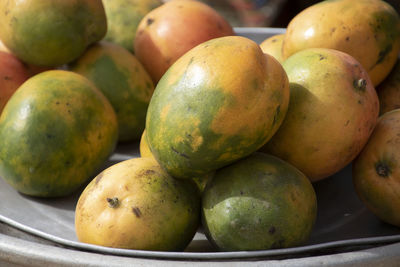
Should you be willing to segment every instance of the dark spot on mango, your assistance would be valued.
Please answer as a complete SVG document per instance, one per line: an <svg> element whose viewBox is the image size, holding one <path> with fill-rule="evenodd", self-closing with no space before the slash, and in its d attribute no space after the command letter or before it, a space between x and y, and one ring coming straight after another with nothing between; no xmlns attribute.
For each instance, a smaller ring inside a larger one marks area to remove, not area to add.
<svg viewBox="0 0 400 267"><path fill-rule="evenodd" d="M276 232L276 228L273 226L271 226L268 231L270 235L271 233L271 235L274 234Z"/></svg>
<svg viewBox="0 0 400 267"><path fill-rule="evenodd" d="M154 23L155 20L152 18L148 18L146 22L147 24L147 26L149 26L153 23Z"/></svg>
<svg viewBox="0 0 400 267"><path fill-rule="evenodd" d="M362 79L357 79L353 80L353 86L356 90L360 91L365 92L367 84L367 81L366 80L361 78Z"/></svg>
<svg viewBox="0 0 400 267"><path fill-rule="evenodd" d="M346 127L348 125L350 121L348 119L345 124Z"/></svg>
<svg viewBox="0 0 400 267"><path fill-rule="evenodd" d="M272 39L271 42L273 43L277 42L277 39Z"/></svg>
<svg viewBox="0 0 400 267"><path fill-rule="evenodd" d="M49 133L47 133L46 136L47 139L53 139L55 136Z"/></svg>
<svg viewBox="0 0 400 267"><path fill-rule="evenodd" d="M344 39L347 41L351 40L350 39L350 37L348 36Z"/></svg>
<svg viewBox="0 0 400 267"><path fill-rule="evenodd" d="M119 199L116 197L111 197L113 198L108 198L106 199L108 203L109 207L114 208L118 207L119 205Z"/></svg>
<svg viewBox="0 0 400 267"><path fill-rule="evenodd" d="M138 208L140 207L132 207L132 211L138 219L139 218L140 218L142 214L140 209Z"/></svg>
<svg viewBox="0 0 400 267"><path fill-rule="evenodd" d="M376 173L381 177L385 178L389 177L392 171L391 170L390 166L384 162L380 161L376 163L375 166Z"/></svg>
<svg viewBox="0 0 400 267"><path fill-rule="evenodd" d="M4 76L3 79L6 80L12 80L11 77L8 76Z"/></svg>
<svg viewBox="0 0 400 267"><path fill-rule="evenodd" d="M153 170L149 169L145 171L145 174L148 175L152 175L156 172Z"/></svg>
<svg viewBox="0 0 400 267"><path fill-rule="evenodd" d="M137 176L139 177L143 177L150 176L156 173L154 170L150 169L145 169L147 170L144 170L139 173L138 174ZM148 184L151 184L151 181L149 181Z"/></svg>
<svg viewBox="0 0 400 267"><path fill-rule="evenodd" d="M191 158L189 156L185 154L180 152L173 147L171 147L171 150L180 156L188 159Z"/></svg>
<svg viewBox="0 0 400 267"><path fill-rule="evenodd" d="M326 56L319 54L319 59L320 61L326 59Z"/></svg>
<svg viewBox="0 0 400 267"><path fill-rule="evenodd" d="M392 51L392 44L388 44L384 49L379 52L378 59L375 65L382 63L385 59L388 54Z"/></svg>
<svg viewBox="0 0 400 267"><path fill-rule="evenodd" d="M61 103L58 101L57 100L56 105L59 105Z"/></svg>
<svg viewBox="0 0 400 267"><path fill-rule="evenodd" d="M275 125L275 124L278 120L280 113L280 105L278 105L275 111L275 113L273 119L273 125Z"/></svg>

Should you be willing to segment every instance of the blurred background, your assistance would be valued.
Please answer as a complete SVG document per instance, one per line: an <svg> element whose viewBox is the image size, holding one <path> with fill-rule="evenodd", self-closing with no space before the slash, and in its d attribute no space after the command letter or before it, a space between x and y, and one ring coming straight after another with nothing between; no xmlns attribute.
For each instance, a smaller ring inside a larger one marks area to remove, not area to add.
<svg viewBox="0 0 400 267"><path fill-rule="evenodd" d="M303 9L320 1L312 0L198 0L208 4L217 10L235 27L281 27L285 28L292 18ZM390 4L400 13L400 0L386 0Z"/></svg>

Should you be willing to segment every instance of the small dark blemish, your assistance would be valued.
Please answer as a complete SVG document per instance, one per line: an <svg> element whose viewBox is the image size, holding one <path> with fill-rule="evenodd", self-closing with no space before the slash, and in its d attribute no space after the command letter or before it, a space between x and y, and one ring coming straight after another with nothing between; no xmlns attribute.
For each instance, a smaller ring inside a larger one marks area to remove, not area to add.
<svg viewBox="0 0 400 267"><path fill-rule="evenodd" d="M391 170L389 166L386 164L382 162L379 162L375 164L375 169L377 174L381 177L386 178L391 174Z"/></svg>
<svg viewBox="0 0 400 267"><path fill-rule="evenodd" d="M171 150L180 156L185 158L187 159L191 158L189 156L185 154L180 152L173 147L171 147Z"/></svg>
<svg viewBox="0 0 400 267"><path fill-rule="evenodd" d="M115 208L119 206L119 199L116 197L112 197L114 198L108 198L106 199L109 205L109 207L114 208Z"/></svg>
<svg viewBox="0 0 400 267"><path fill-rule="evenodd" d="M270 235L271 233L271 235L274 234L276 232L276 228L273 226L271 226L268 231Z"/></svg>
<svg viewBox="0 0 400 267"><path fill-rule="evenodd" d="M275 111L275 113L273 119L273 125L275 125L278 120L280 113L280 105L278 105Z"/></svg>
<svg viewBox="0 0 400 267"><path fill-rule="evenodd" d="M382 63L386 57L392 50L392 46L390 43L389 45L384 48L386 49L383 49L383 50L379 52L378 59L375 65Z"/></svg>
<svg viewBox="0 0 400 267"><path fill-rule="evenodd" d="M147 26L149 26L153 23L154 23L155 20L152 18L148 18L146 22L147 24Z"/></svg>
<svg viewBox="0 0 400 267"><path fill-rule="evenodd" d="M351 40L350 39L350 37L348 36L344 39L347 41Z"/></svg>
<svg viewBox="0 0 400 267"><path fill-rule="evenodd" d="M156 172L153 170L149 169L145 171L145 175L152 175Z"/></svg>
<svg viewBox="0 0 400 267"><path fill-rule="evenodd" d="M12 80L12 78L8 76L4 76L3 79L6 80Z"/></svg>
<svg viewBox="0 0 400 267"><path fill-rule="evenodd" d="M139 208L140 207L132 207L132 211L138 219L139 218L140 218L142 214Z"/></svg>

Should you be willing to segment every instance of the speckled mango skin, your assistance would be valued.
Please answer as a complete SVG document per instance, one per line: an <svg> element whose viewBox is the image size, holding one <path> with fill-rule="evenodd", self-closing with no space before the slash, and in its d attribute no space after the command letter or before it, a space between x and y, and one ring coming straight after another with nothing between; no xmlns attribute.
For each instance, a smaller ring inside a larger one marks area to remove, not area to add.
<svg viewBox="0 0 400 267"><path fill-rule="evenodd" d="M380 118L368 142L364 148L353 163L353 182L356 193L369 210L373 212L376 216L387 223L400 227L400 176L399 172L400 168L400 145L400 110L396 109L383 114Z"/></svg>
<svg viewBox="0 0 400 267"><path fill-rule="evenodd" d="M314 189L307 177L293 166L273 156L258 152L216 171L214 178L207 184L202 196L202 222L208 240L221 251L259 250L285 248L304 244L308 239L315 223L317 212L317 201Z"/></svg>
<svg viewBox="0 0 400 267"><path fill-rule="evenodd" d="M306 48L319 47L336 49L348 53L358 60L366 70L375 86L382 82L389 73L396 61L400 50L400 18L398 13L386 2L379 0L331 0L318 3L302 11L293 18L288 25L283 44L282 52L284 60L296 52Z"/></svg>
<svg viewBox="0 0 400 267"><path fill-rule="evenodd" d="M79 57L89 45L100 40L106 33L107 27L107 23L103 5L101 0L11 0L9 1L0 1L0 38L9 50L19 58L25 62L39 66L57 66L65 64Z"/></svg>
<svg viewBox="0 0 400 267"><path fill-rule="evenodd" d="M214 39L203 43L188 52L172 65L157 85L149 106L146 121L147 141L152 153L157 160L172 176L180 178L201 176L250 154L267 142L279 127L286 113L289 96L288 81L287 76L281 65L271 56L264 54L256 43L247 38L236 36L228 36Z"/></svg>
<svg viewBox="0 0 400 267"><path fill-rule="evenodd" d="M185 0L169 1L151 11L143 18L138 26L134 42L134 49L135 53L146 69L149 73L156 84L169 67L180 57L189 50L199 44L208 40L224 36L235 35L230 23L211 7L199 1Z"/></svg>
<svg viewBox="0 0 400 267"><path fill-rule="evenodd" d="M259 44L263 52L268 54L272 56L279 62L282 64L284 60L283 61L282 52L282 47L284 36L284 34L278 34L267 38Z"/></svg>
<svg viewBox="0 0 400 267"><path fill-rule="evenodd" d="M90 47L79 59L69 66L70 70L78 73L86 77L94 83L102 92L107 98L113 107L117 116L119 128L119 141L122 142L126 141L139 140L142 133L145 127L145 121L147 108L154 90L154 85L148 73L134 55L119 45L103 41Z"/></svg>
<svg viewBox="0 0 400 267"><path fill-rule="evenodd" d="M390 73L382 83L377 87L377 91L380 104L380 115L381 115L392 110L400 108L400 60L398 60Z"/></svg>
<svg viewBox="0 0 400 267"><path fill-rule="evenodd" d="M121 0L117 1L113 0L102 0L107 18L107 32L104 38L104 40L115 43L122 46L134 54L133 44L136 34L137 27L144 16L152 10L162 4L162 0Z"/></svg>
<svg viewBox="0 0 400 267"><path fill-rule="evenodd" d="M96 173L114 149L117 140L118 132L116 116L109 102L93 84L83 76L67 71L55 70L41 73L27 80L14 94L9 100L0 117L0 137L2 141L0 148L0 176L18 191L31 196L48 197L64 196L73 192Z"/></svg>
<svg viewBox="0 0 400 267"><path fill-rule="evenodd" d="M89 183L82 193L77 203L75 215L75 226L77 237L82 242L111 247L144 250L169 251L183 251L192 239L200 223L200 195L195 184L189 180L178 180L168 175L153 158L147 157L145 158L135 158L118 163L105 170ZM117 198L119 204L114 207L110 207L107 198Z"/></svg>
<svg viewBox="0 0 400 267"><path fill-rule="evenodd" d="M374 87L365 69L351 56L337 50L321 48L304 49L290 57L282 64L289 78L290 86L290 102L287 114L281 126L273 137L261 150L272 154L290 163L299 169L313 182L326 178L343 168L354 159L366 143L377 121L379 109L379 101ZM358 87L356 82L361 79L365 81L365 87Z"/></svg>

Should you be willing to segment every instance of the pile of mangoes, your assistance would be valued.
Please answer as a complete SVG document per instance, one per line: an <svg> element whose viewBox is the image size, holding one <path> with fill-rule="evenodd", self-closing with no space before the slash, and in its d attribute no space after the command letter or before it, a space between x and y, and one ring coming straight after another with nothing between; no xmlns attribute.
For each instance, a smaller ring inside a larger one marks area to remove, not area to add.
<svg viewBox="0 0 400 267"><path fill-rule="evenodd" d="M12 0L0 2L0 76L3 82L0 86L0 176L21 193L37 197L63 197L85 186L76 205L75 224L77 237L82 242L117 248L166 251L184 251L200 227L216 249L226 251L259 250L292 247L306 244L314 226L317 215L317 199L312 183L330 177L352 163L355 189L364 203L382 220L400 227L400 177L398 173L400 129L400 69L397 64L400 48L400 16L390 5L381 0L349 0L323 1L302 11L291 20L284 34L270 37L260 44L236 34L229 23L216 11L202 2L191 0L174 0L163 3L157 0ZM102 166L119 145L140 141L140 157L124 160L101 171Z"/></svg>

